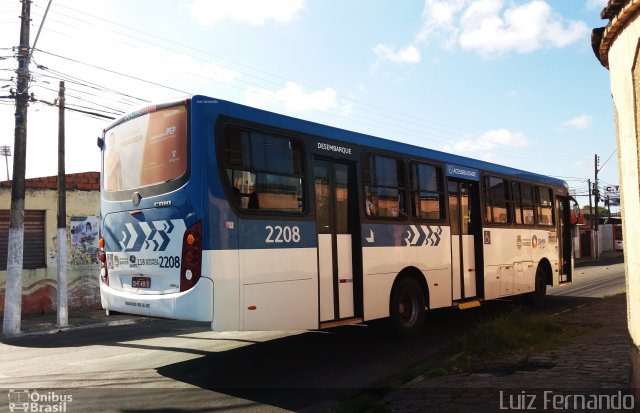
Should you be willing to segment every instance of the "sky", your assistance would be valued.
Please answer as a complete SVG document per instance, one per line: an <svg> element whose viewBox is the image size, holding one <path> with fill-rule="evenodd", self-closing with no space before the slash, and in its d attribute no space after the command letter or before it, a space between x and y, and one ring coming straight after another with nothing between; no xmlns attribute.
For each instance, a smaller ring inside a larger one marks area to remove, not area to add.
<svg viewBox="0 0 640 413"><path fill-rule="evenodd" d="M608 71L597 62L590 45L591 29L607 24L598 17L607 0L339 0L53 0L43 22L49 0L32 1L31 47L41 29L32 57L30 91L37 101L29 104L26 178L57 175L58 108L47 105L57 99L59 80L65 80L68 107L93 114L66 111L66 173L100 171L100 153L95 142L111 121L101 116L117 117L153 102L171 101L192 94L206 95L354 131L480 159L565 179L582 205L588 204L587 179L594 180L594 154L600 156L600 187L619 184L615 132ZM18 0L0 0L0 96L8 96L14 88L17 64L13 48L19 44L21 4ZM14 100L0 97L0 145L14 146ZM0 159L0 180L7 174Z"/></svg>

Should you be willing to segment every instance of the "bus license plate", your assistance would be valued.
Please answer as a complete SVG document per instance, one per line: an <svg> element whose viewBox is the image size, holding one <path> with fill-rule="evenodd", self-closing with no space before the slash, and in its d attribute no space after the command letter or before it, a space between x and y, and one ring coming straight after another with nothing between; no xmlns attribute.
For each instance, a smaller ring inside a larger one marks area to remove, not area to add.
<svg viewBox="0 0 640 413"><path fill-rule="evenodd" d="M148 277L132 277L132 288L150 288L151 284L151 279Z"/></svg>

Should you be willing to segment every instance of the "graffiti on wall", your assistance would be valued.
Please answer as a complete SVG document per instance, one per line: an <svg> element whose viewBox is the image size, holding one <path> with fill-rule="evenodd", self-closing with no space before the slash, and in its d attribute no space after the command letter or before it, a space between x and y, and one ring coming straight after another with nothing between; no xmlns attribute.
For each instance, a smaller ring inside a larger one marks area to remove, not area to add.
<svg viewBox="0 0 640 413"><path fill-rule="evenodd" d="M99 219L95 216L76 216L70 218L70 248L68 261L68 265L73 266L92 264L98 264L98 258L97 254L98 248L98 237Z"/></svg>

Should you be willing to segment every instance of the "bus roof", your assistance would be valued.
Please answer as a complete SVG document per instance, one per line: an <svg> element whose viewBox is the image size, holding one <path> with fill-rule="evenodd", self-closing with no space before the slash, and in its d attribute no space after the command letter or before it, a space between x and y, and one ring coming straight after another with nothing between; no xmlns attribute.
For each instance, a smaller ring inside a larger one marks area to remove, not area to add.
<svg viewBox="0 0 640 413"><path fill-rule="evenodd" d="M382 150L436 161L480 170L486 172L513 177L519 179L537 182L569 189L564 180L493 163L418 146L325 125L235 103L202 95L195 95L190 98L195 103L204 102L208 104L215 103L218 112L230 117L261 124L281 129L294 131L308 135L332 140L358 146ZM116 120L105 129L105 131L124 121L157 109L186 102L185 99L171 103L167 103L150 106L128 114Z"/></svg>
<svg viewBox="0 0 640 413"><path fill-rule="evenodd" d="M354 145L383 150L432 160L472 168L491 173L511 176L517 179L528 180L568 188L568 186L564 180L484 161L408 144L325 125L259 109L231 102L203 96L197 95L192 98L197 101L202 100L215 101L220 105L224 106L223 112L228 116L282 129L295 131L312 136L329 139Z"/></svg>

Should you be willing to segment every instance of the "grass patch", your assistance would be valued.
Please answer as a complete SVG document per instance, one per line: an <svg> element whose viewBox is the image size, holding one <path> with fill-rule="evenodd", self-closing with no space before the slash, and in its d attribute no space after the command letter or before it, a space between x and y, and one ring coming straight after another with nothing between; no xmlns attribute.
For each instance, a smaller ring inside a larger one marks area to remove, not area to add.
<svg viewBox="0 0 640 413"><path fill-rule="evenodd" d="M467 371L472 364L478 360L501 356L514 351L527 350L534 352L542 351L557 346L569 338L582 334L587 331L590 327L570 324L563 324L548 315L526 315L519 306L512 310L493 319L477 325L472 332L464 335L454 342L452 346L437 353L424 362L391 381L397 386L405 383L420 375L425 375L429 377L460 373Z"/></svg>
<svg viewBox="0 0 640 413"><path fill-rule="evenodd" d="M594 327L585 325L563 324L548 315L527 315L519 306L512 310L493 319L479 324L469 333L457 339L449 346L433 355L427 360L402 374L392 378L379 388L363 392L343 402L335 411L339 413L382 412L387 411L376 403L390 390L399 387L421 375L433 377L466 372L479 360L502 356L515 351L526 350L538 352L553 348L561 344L571 337L583 334Z"/></svg>

